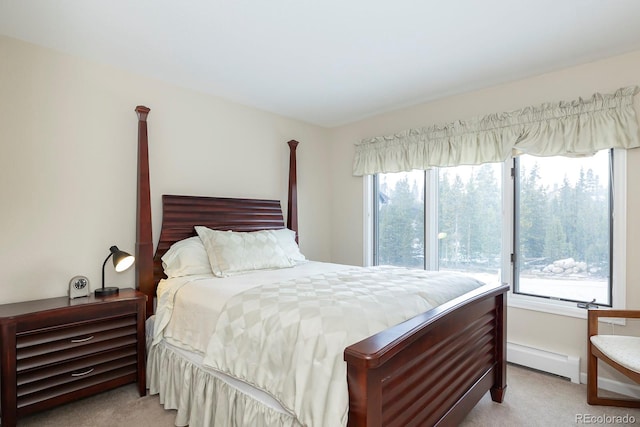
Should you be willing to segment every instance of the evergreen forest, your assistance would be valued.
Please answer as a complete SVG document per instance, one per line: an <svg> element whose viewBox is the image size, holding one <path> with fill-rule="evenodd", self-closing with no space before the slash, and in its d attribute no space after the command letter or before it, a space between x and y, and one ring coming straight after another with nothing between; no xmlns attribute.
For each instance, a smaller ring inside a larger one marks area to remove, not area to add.
<svg viewBox="0 0 640 427"><path fill-rule="evenodd" d="M531 162L528 170L521 165L516 174L516 203L518 252L518 266L521 274L559 274L606 275L609 271L610 216L609 179L602 180L592 169L576 169L577 177L566 177L560 182L545 184L537 162ZM461 174L458 168L441 168L438 172L438 206L437 237L440 269L475 271L497 271L500 267L502 228L502 190L500 169L490 164L471 167L465 166ZM378 179L378 263L410 267L424 268L424 172L392 174L393 180L381 174Z"/></svg>

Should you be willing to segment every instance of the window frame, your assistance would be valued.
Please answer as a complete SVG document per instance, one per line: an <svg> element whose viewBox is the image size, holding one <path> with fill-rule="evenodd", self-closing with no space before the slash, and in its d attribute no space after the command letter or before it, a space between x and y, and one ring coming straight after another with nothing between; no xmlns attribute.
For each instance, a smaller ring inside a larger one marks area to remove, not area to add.
<svg viewBox="0 0 640 427"><path fill-rule="evenodd" d="M514 249L514 180L511 173L514 158L510 157L502 163L502 244L501 267L501 282L511 286L507 296L507 305L511 307L585 319L587 318L587 310L577 307L576 303L513 293L513 265L510 259ZM614 161L613 176L613 223L612 274L611 279L613 296L611 309L626 309L626 246L627 170L627 159L626 150L614 149L613 154ZM437 214L437 179L435 169L425 171L425 269L432 270L438 263L437 240L428 238L436 234ZM375 182L373 174L363 178L364 208L364 229L363 260L365 266L373 266L375 205L374 194ZM606 310L610 307L600 307Z"/></svg>
<svg viewBox="0 0 640 427"><path fill-rule="evenodd" d="M506 214L504 220L510 223L508 227L503 228L503 248L508 249L503 253L502 276L502 281L511 285L507 297L507 305L511 307L585 319L587 318L587 309L579 308L575 302L563 301L513 293L514 278L514 267L509 255L514 252L514 217L513 213L514 199L514 179L511 175L513 158L509 158L503 165L503 212L511 212L510 216ZM612 307L601 306L602 309L626 309L626 209L627 187L627 156L625 150L613 149L613 190L614 194L612 207L613 225L612 236L613 240L611 277L612 291Z"/></svg>

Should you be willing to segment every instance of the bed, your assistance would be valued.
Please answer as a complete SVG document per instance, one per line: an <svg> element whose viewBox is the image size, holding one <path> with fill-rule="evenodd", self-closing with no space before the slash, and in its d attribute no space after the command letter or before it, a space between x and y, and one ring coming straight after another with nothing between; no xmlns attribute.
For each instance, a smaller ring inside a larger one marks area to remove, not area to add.
<svg viewBox="0 0 640 427"><path fill-rule="evenodd" d="M488 390L495 402L502 402L506 388L506 286L497 284L480 286L357 341L348 343L338 356L346 374L346 408L343 420L347 426L399 426L454 425L460 422ZM152 316L157 287L164 274L161 258L174 244L196 235L195 226L240 233L291 228L297 235L296 141L290 141L289 201L286 225L278 200L265 200L163 195L162 226L155 254L152 243L147 130L148 108L140 106L136 108L138 117L138 188L136 258L136 288L148 295L147 313ZM179 409L175 425L212 425L217 419L233 425L304 425L280 398L246 389L248 381L234 381L202 361L209 356L174 346L165 339L149 348L148 381L151 393L158 393L166 408ZM167 360L182 367L182 373L171 373ZM244 414L267 414L257 422ZM328 390L314 390L322 397Z"/></svg>

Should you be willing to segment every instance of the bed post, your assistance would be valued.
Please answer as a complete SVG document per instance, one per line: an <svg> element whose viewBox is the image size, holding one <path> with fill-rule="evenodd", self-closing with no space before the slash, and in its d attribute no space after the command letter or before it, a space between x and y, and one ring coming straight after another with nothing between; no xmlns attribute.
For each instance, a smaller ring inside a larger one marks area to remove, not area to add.
<svg viewBox="0 0 640 427"><path fill-rule="evenodd" d="M147 317L153 314L153 297L154 293L153 286L153 252L150 195L149 165L148 150L147 117L150 109L144 106L137 106L135 110L138 117L138 161L137 194L136 235L135 257L136 261L136 288L147 295L146 308Z"/></svg>
<svg viewBox="0 0 640 427"><path fill-rule="evenodd" d="M497 364L495 372L495 378L493 386L490 390L492 399L495 402L502 403L506 390L506 366L507 362L506 355L506 318L507 314L506 303L506 293L496 296L496 303L497 307L496 314L496 358Z"/></svg>
<svg viewBox="0 0 640 427"><path fill-rule="evenodd" d="M295 232L295 240L298 244L298 223L297 200L297 182L296 159L296 148L299 142L291 139L288 143L290 150L289 179L288 194L287 226L287 227Z"/></svg>

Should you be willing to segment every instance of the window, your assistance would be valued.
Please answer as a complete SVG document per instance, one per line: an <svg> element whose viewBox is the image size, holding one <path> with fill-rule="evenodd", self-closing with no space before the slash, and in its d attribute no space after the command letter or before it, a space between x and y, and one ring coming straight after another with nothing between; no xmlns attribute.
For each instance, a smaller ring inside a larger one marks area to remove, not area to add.
<svg viewBox="0 0 640 427"><path fill-rule="evenodd" d="M612 306L611 267L612 222L610 168L612 157L611 150L604 150L591 157L577 158L520 156L514 160L514 213L514 293L583 303L590 302L606 306Z"/></svg>
<svg viewBox="0 0 640 427"><path fill-rule="evenodd" d="M376 175L374 179L374 264L386 264L409 267L465 272L485 281L499 281L501 261L501 234L502 230L501 207L501 164L487 164L476 166L461 166L437 169Z"/></svg>
<svg viewBox="0 0 640 427"><path fill-rule="evenodd" d="M375 188L375 199L377 203L375 233L377 244L374 249L374 265L383 264L419 268L424 268L424 225L425 221L424 188L424 171L413 171L405 173L383 174L378 175L378 184Z"/></svg>
<svg viewBox="0 0 640 427"><path fill-rule="evenodd" d="M438 175L437 207L438 211L436 238L438 242L437 270L444 270L465 272L485 282L500 282L502 222L501 211L501 163L475 166L461 166L436 169L434 173Z"/></svg>
<svg viewBox="0 0 640 427"><path fill-rule="evenodd" d="M596 305L623 308L625 295L624 256L613 257L617 253L625 254L626 192L626 154L624 150L604 150L591 157L580 158L519 156L504 163L436 168L430 170L375 175L368 190L374 197L370 246L373 256L371 263L464 272L489 283L500 281L511 284L510 305L525 308L582 317L587 313L576 305L595 301Z"/></svg>

